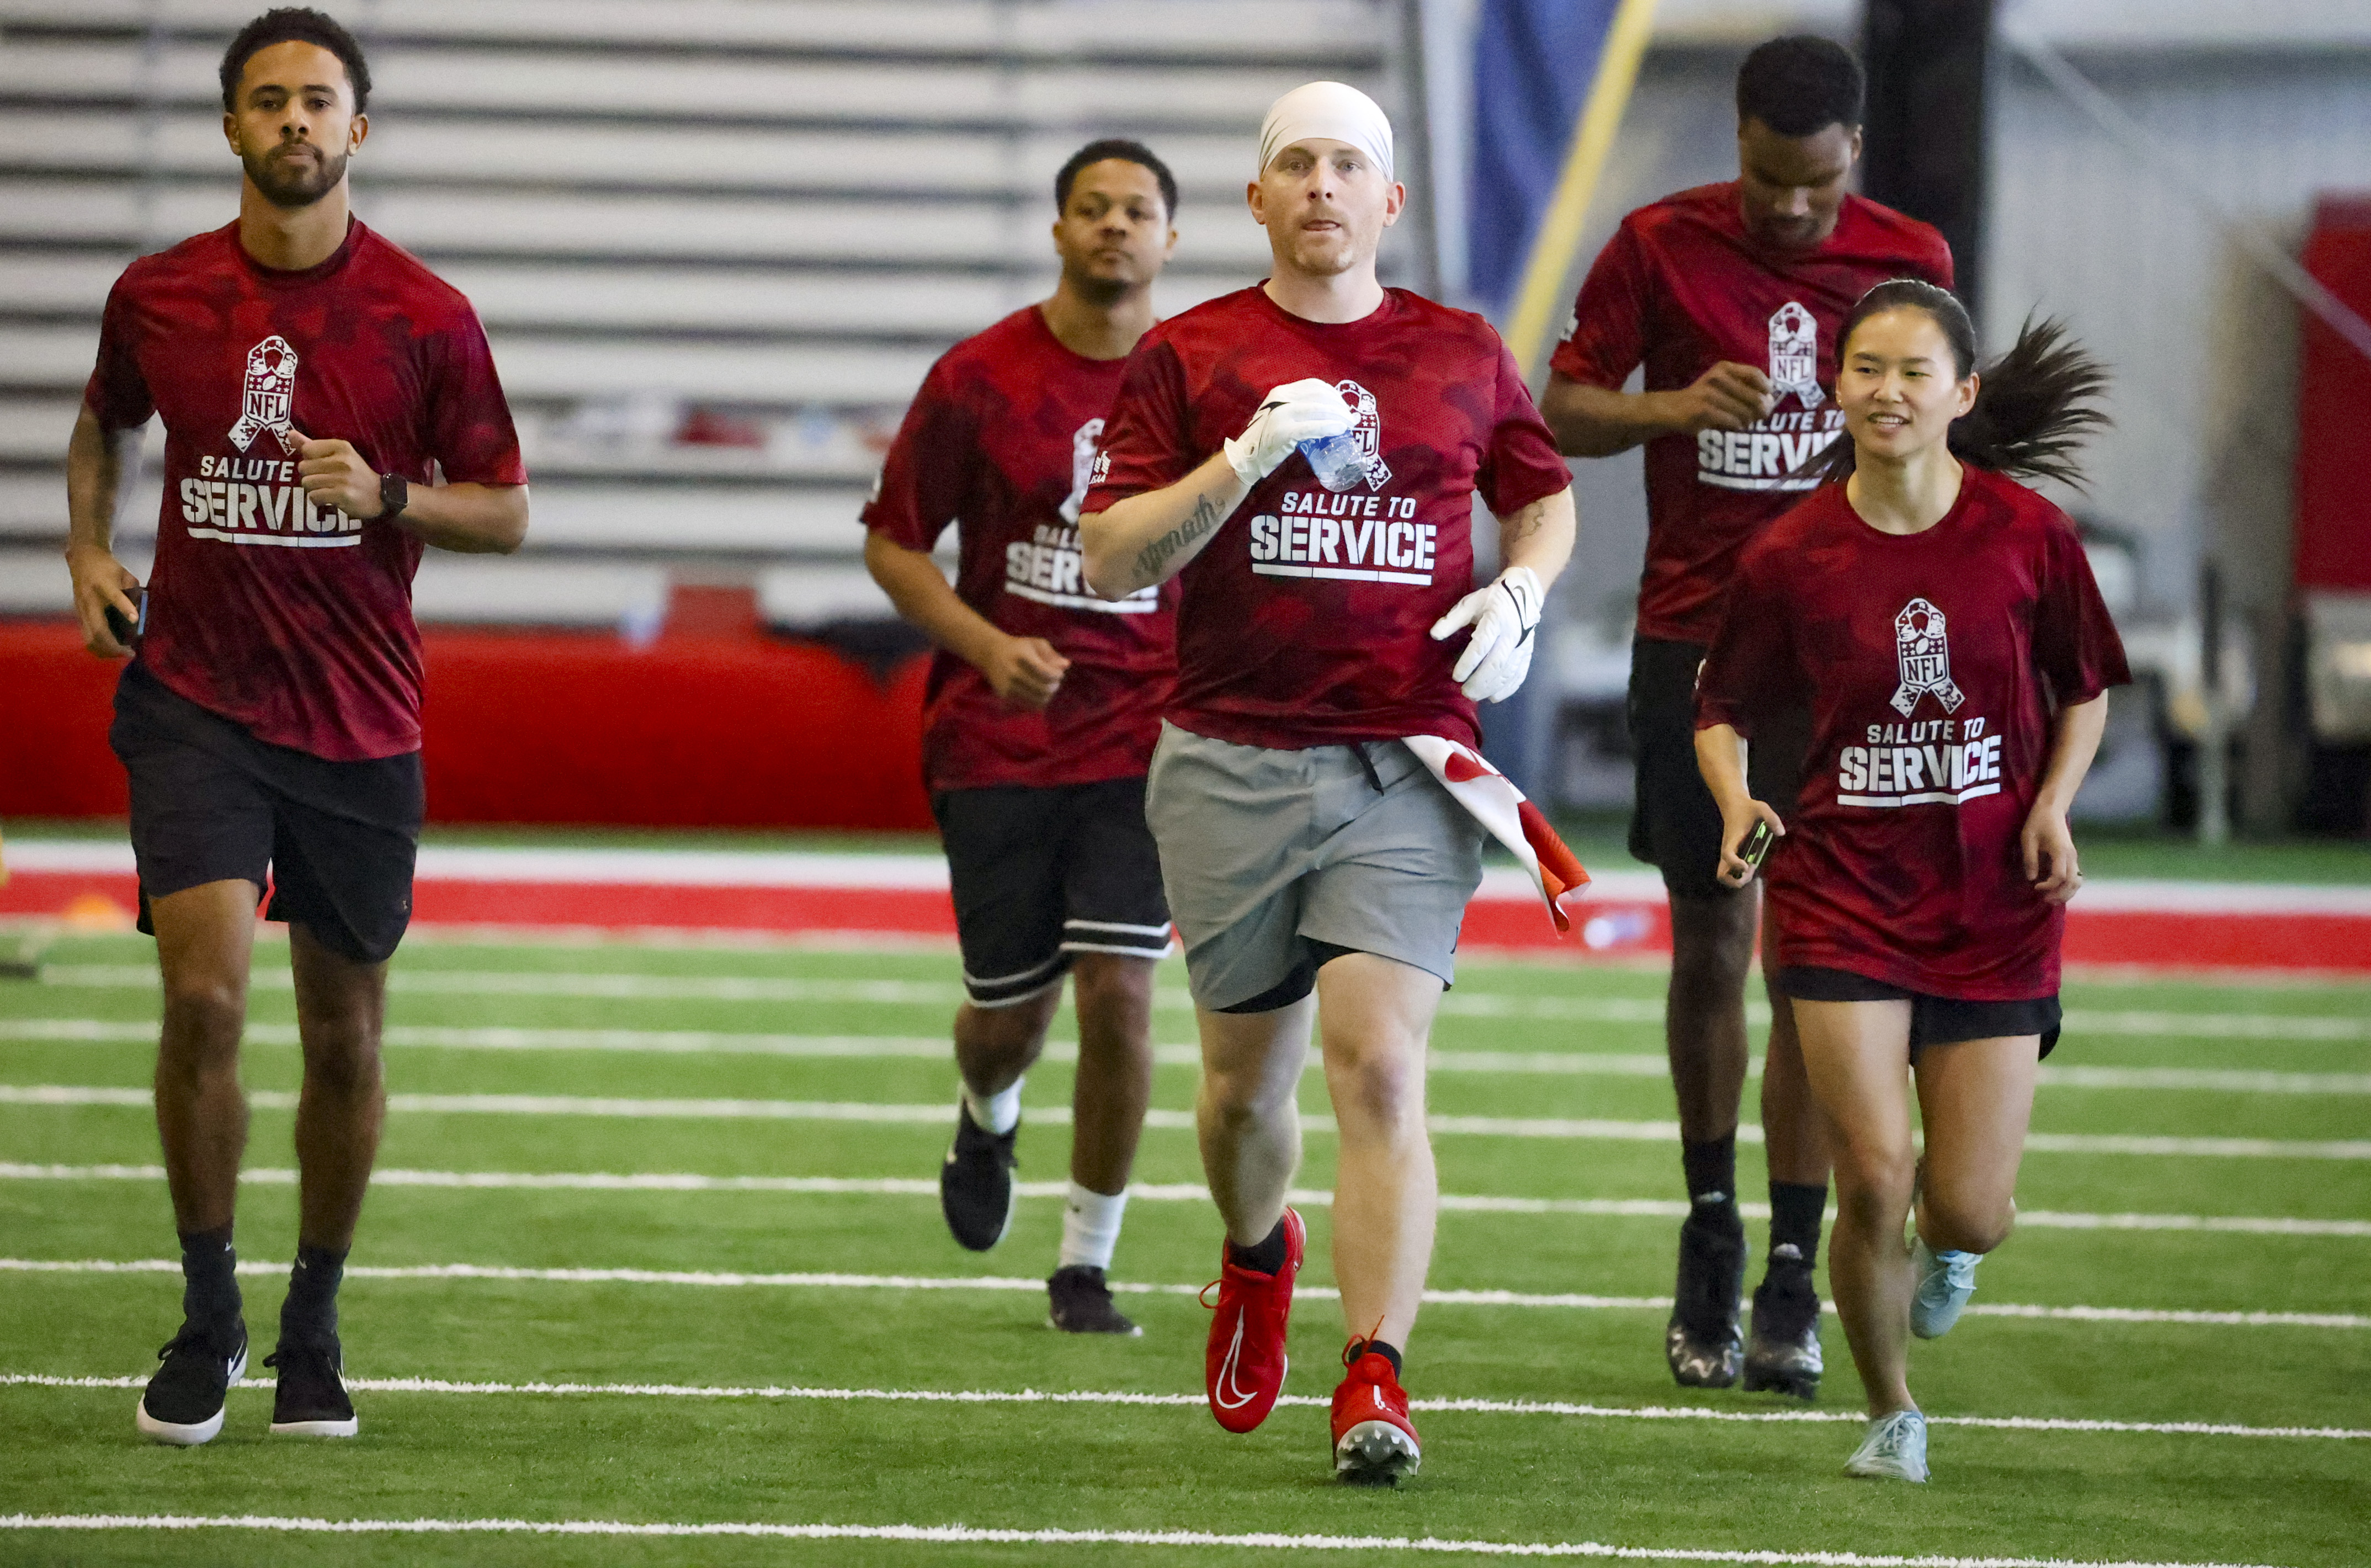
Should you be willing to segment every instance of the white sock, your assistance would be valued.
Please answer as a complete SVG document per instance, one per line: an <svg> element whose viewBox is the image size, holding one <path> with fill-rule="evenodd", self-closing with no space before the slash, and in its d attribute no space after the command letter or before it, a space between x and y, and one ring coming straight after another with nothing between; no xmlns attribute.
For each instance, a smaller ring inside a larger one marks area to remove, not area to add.
<svg viewBox="0 0 2371 1568"><path fill-rule="evenodd" d="M1128 1196L1126 1190L1116 1195L1100 1194L1073 1181L1069 1184L1059 1259L1060 1267L1085 1266L1108 1270L1119 1234Z"/></svg>
<svg viewBox="0 0 2371 1568"><path fill-rule="evenodd" d="M966 1084L962 1088L961 1098L974 1124L987 1132L1000 1136L1012 1130L1020 1120L1023 1080L1017 1079L1007 1090L992 1096L981 1097Z"/></svg>

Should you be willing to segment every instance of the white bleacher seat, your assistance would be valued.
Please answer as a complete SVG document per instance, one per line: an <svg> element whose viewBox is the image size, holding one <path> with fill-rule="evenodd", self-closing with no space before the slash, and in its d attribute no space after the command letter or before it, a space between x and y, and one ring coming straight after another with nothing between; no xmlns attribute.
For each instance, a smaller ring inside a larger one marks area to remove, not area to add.
<svg viewBox="0 0 2371 1568"><path fill-rule="evenodd" d="M46 548L63 549L66 535L66 502L62 458L56 468L0 470L0 542L10 546L37 543ZM140 478L126 488L118 513L117 538L137 543L144 551L155 537L163 495L153 453Z"/></svg>
<svg viewBox="0 0 2371 1568"><path fill-rule="evenodd" d="M826 628L854 622L893 620L896 615L885 594L862 566L793 566L767 569L759 574L758 584L760 617L769 628L794 635L811 635Z"/></svg>
<svg viewBox="0 0 2371 1568"><path fill-rule="evenodd" d="M670 580L665 567L543 560L531 558L466 556L433 551L424 555L413 585L413 615L422 624L511 624L584 628L613 628L635 636L655 631L665 619Z"/></svg>
<svg viewBox="0 0 2371 1568"><path fill-rule="evenodd" d="M866 493L862 487L836 489L628 482L593 484L573 481L535 484L532 492L530 535L540 549L653 549L697 553L731 552L761 556L788 554L851 556L862 549L862 535L857 522Z"/></svg>
<svg viewBox="0 0 2371 1568"><path fill-rule="evenodd" d="M408 188L356 191L356 213L397 242L433 260L442 254L657 257L700 260L769 260L847 263L1025 266L1040 262L1048 252L1044 223L1017 224L1008 204L974 202L903 202L747 197L729 200L687 195L553 194ZM235 188L176 181L150 192L132 183L101 190L45 180L0 179L0 238L129 244L150 233L183 236L223 225L236 211ZM1178 267L1233 270L1247 282L1261 274L1267 254L1264 233L1244 209L1181 205Z"/></svg>

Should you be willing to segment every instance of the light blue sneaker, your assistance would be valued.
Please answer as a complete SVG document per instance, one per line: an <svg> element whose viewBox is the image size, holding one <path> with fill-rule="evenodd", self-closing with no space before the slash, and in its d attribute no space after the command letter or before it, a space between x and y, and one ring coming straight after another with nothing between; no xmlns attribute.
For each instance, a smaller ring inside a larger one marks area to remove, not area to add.
<svg viewBox="0 0 2371 1568"><path fill-rule="evenodd" d="M1928 1480L1926 1423L1920 1411L1904 1409L1870 1420L1861 1443L1844 1468L1846 1474L1861 1478L1890 1479L1922 1483Z"/></svg>
<svg viewBox="0 0 2371 1568"><path fill-rule="evenodd" d="M1975 1271L1983 1254L1956 1251L1935 1251L1921 1239L1914 1236L1912 1251L1917 1280L1910 1314L1910 1329L1920 1339L1935 1339L1948 1332L1957 1322L1975 1289Z"/></svg>

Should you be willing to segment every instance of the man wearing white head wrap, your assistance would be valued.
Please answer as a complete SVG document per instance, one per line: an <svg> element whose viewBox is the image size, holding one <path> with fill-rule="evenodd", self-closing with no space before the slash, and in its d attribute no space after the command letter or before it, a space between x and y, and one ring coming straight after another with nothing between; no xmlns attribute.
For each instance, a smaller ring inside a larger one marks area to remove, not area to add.
<svg viewBox="0 0 2371 1568"><path fill-rule="evenodd" d="M1263 174L1279 151L1296 142L1314 137L1346 144L1364 153L1388 183L1394 179L1394 138L1389 119L1371 97L1356 88L1337 82L1321 81L1305 84L1274 101L1264 120L1260 133L1259 167Z"/></svg>
<svg viewBox="0 0 2371 1568"><path fill-rule="evenodd" d="M1568 559L1575 531L1568 475L1506 348L1482 319L1379 284L1375 254L1406 194L1393 179L1390 123L1367 96L1336 83L1310 83L1270 110L1248 204L1270 237L1270 278L1155 326L1132 355L1079 521L1087 584L1111 598L1178 577L1178 674L1148 781L1147 808L1197 1009L1205 1066L1197 1115L1206 1173L1228 1232L1205 1370L1212 1415L1233 1433L1258 1426L1282 1392L1287 1323L1305 1230L1285 1201L1301 1151L1294 1090L1317 1025L1339 1135L1332 1251L1350 1344L1332 1420L1336 1472L1382 1481L1415 1471L1421 1457L1400 1373L1428 1269L1439 1196L1424 1113L1424 1055L1467 900L1479 882L1482 831L1412 743L1470 751L1482 738L1474 701L1515 690L1528 663L1543 590ZM1477 492L1498 518L1506 578L1475 594L1472 503Z"/></svg>

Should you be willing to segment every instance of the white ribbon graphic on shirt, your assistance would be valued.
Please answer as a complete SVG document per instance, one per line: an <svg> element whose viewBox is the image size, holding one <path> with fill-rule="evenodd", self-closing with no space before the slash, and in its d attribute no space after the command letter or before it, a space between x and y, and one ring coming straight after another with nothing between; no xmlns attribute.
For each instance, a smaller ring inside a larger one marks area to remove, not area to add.
<svg viewBox="0 0 2371 1568"><path fill-rule="evenodd" d="M1913 712L1920 696L1931 693L1949 714L1964 702L1964 695L1950 677L1946 618L1942 612L1923 597L1915 597L1900 611L1895 619L1901 683L1890 703L1905 717Z"/></svg>
<svg viewBox="0 0 2371 1568"><path fill-rule="evenodd" d="M284 453L295 453L299 444L292 432L291 409L298 359L289 342L276 334L258 343L249 352L244 375L242 416L228 432L230 442L246 451L260 433L272 432Z"/></svg>
<svg viewBox="0 0 2371 1568"><path fill-rule="evenodd" d="M1794 394L1806 411L1816 409L1825 398L1818 379L1818 328L1815 317L1800 303L1789 300L1769 317L1769 378L1775 395Z"/></svg>
<svg viewBox="0 0 2371 1568"><path fill-rule="evenodd" d="M1087 421L1073 433L1072 488L1058 512L1064 523L1075 526L1079 520L1083 501L1095 479L1109 467L1099 452L1098 444L1106 421L1099 418Z"/></svg>

